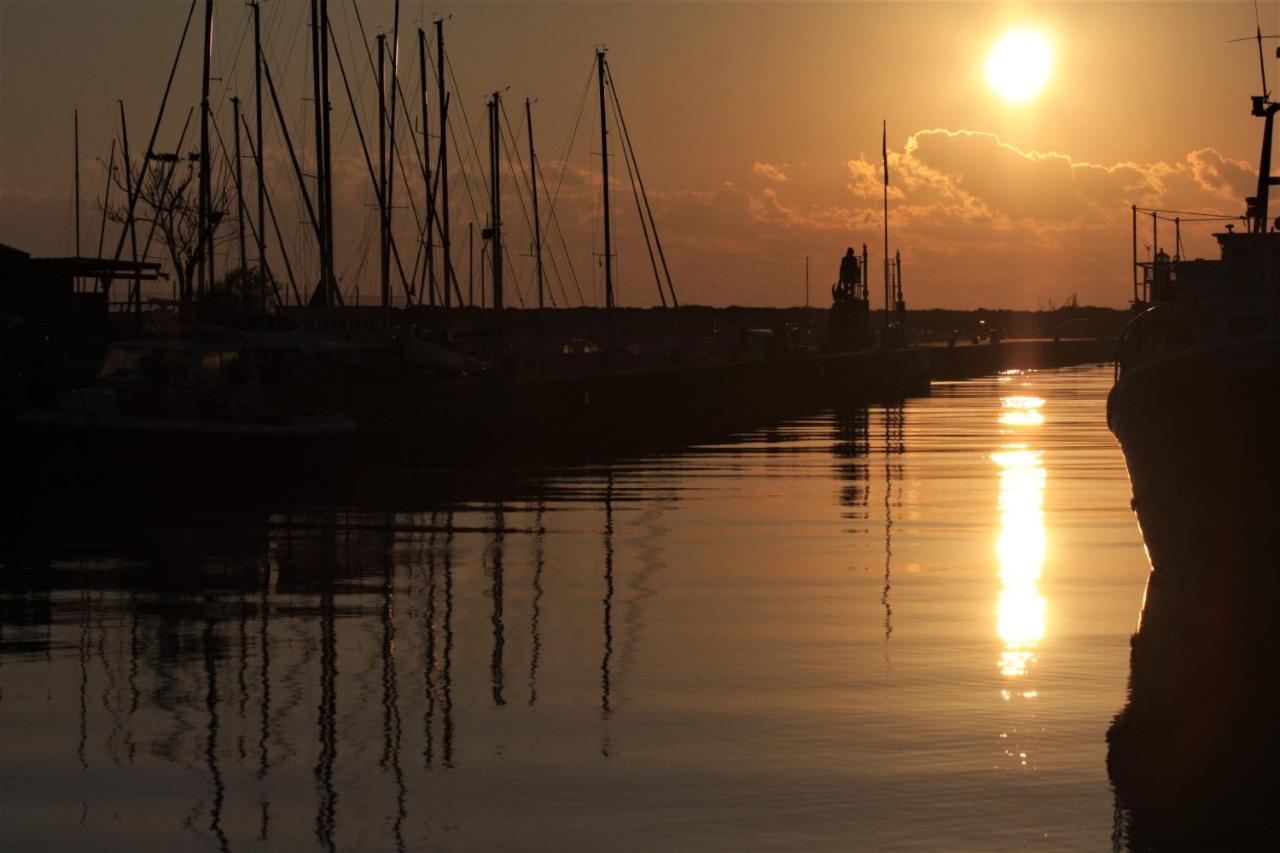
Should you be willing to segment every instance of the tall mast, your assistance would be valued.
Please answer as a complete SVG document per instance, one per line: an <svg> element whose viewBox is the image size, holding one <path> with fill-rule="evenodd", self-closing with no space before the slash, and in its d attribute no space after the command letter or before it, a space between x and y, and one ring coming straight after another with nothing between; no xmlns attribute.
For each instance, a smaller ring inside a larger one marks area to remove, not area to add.
<svg viewBox="0 0 1280 853"><path fill-rule="evenodd" d="M323 141L323 183L325 216L324 243L325 266L327 274L324 280L324 305L342 301L337 290L334 269L332 171L331 148L331 106L329 96L329 31L328 0L320 0L320 90L322 111Z"/></svg>
<svg viewBox="0 0 1280 853"><path fill-rule="evenodd" d="M504 309L501 219L500 144L501 146L499 117L500 103L500 92L494 92L492 100L489 104L491 203L491 234L493 302L494 309L499 310Z"/></svg>
<svg viewBox="0 0 1280 853"><path fill-rule="evenodd" d="M538 309L544 308L544 282L539 209L537 187L537 169L536 154L534 146L530 100L526 97L526 119L530 158L531 189L534 226L534 242L536 266Z"/></svg>
<svg viewBox="0 0 1280 853"><path fill-rule="evenodd" d="M391 57L390 90L387 162L385 173L386 181L384 192L385 200L385 238L388 256L387 275L383 305L391 305L389 266L389 257L391 242L393 210L392 201L394 194L394 177L396 157L395 148L396 104L398 84L399 42L399 22L400 0L394 0L392 43L390 47Z"/></svg>
<svg viewBox="0 0 1280 853"><path fill-rule="evenodd" d="M255 156L257 176L257 245L258 267L260 282L260 309L266 313L266 282L268 277L265 250L265 234L266 230L265 213L265 179L262 160L263 142L262 62L261 49L260 3L254 1L251 5L253 12L254 30L255 80L255 107L256 117L255 128L257 143Z"/></svg>
<svg viewBox="0 0 1280 853"><path fill-rule="evenodd" d="M246 291L243 295L245 303L248 304L248 281L243 277L247 269L247 258L245 238L244 220L245 208L243 194L241 150L240 145L241 134L240 127L240 101L238 97L232 97L231 101L233 109L233 120L235 135L234 145L235 167L235 184L237 203L237 231L240 267L242 276L242 283Z"/></svg>
<svg viewBox="0 0 1280 853"><path fill-rule="evenodd" d="M884 278L885 330L889 327L891 313L890 298L890 271L888 203L889 174L887 160L887 121L882 120L882 158L884 174L883 198L884 224ZM887 338L881 345L888 346Z"/></svg>
<svg viewBox="0 0 1280 853"><path fill-rule="evenodd" d="M419 65L421 84L421 116L423 143L423 172L426 214L425 233L425 267L424 274L429 303L433 307L436 303L436 282L434 264L434 194L432 190L430 161L428 101L427 95L426 34L420 27L418 31Z"/></svg>
<svg viewBox="0 0 1280 853"><path fill-rule="evenodd" d="M388 200L388 179L386 150L387 146L386 139L387 119L386 108L385 65L385 34L379 34L376 38L378 59L377 64L377 79L379 91L378 105L379 182L378 186L379 198L380 272L380 299L383 306L390 305L390 246L388 237L389 225Z"/></svg>
<svg viewBox="0 0 1280 853"><path fill-rule="evenodd" d="M135 187L133 179L127 132L127 125L123 101L119 102L121 126L121 146L126 178L126 192L131 197L135 197ZM139 262L136 229L136 220L131 209L127 217L125 226L128 230L131 243L132 259L135 265ZM137 298L140 311L140 280L136 266L133 286L128 300L132 301ZM137 194L141 194L141 187L136 187Z"/></svg>
<svg viewBox="0 0 1280 853"><path fill-rule="evenodd" d="M450 247L450 227L448 177L448 148L446 88L445 79L446 62L445 58L443 32L443 19L437 19L435 23L437 39L437 70L440 146L439 180L441 199L440 219L441 229L441 244L443 256L442 274L443 278L444 304L447 309L451 304L451 284L453 280L453 272Z"/></svg>
<svg viewBox="0 0 1280 853"><path fill-rule="evenodd" d="M310 16L312 67L313 120L315 143L315 173L317 221L318 226L317 237L319 256L319 277L317 287L317 293L312 295L322 304L327 304L327 286L328 274L325 249L326 216L323 186L323 133L322 102L320 77L319 8L318 0L310 0Z"/></svg>
<svg viewBox="0 0 1280 853"><path fill-rule="evenodd" d="M209 103L210 73L213 9L213 0L206 0L204 32L202 51L203 55L199 174L197 274L197 295L203 295L206 284L206 273L213 275L207 264L211 251L210 218L211 190L210 186Z"/></svg>
<svg viewBox="0 0 1280 853"><path fill-rule="evenodd" d="M75 257L81 257L81 192L79 146L78 108L74 112L74 144L73 148L74 166L74 193L75 215Z"/></svg>
<svg viewBox="0 0 1280 853"><path fill-rule="evenodd" d="M611 245L610 206L608 160L608 140L605 86L605 49L597 49L596 54L597 61L600 119L603 205L604 249L604 275L606 308L612 310L614 306Z"/></svg>

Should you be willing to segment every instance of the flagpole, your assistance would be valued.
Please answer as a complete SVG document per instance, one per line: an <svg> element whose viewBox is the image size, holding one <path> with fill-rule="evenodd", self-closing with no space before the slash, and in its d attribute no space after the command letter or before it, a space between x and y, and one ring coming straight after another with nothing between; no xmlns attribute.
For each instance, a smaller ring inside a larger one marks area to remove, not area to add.
<svg viewBox="0 0 1280 853"><path fill-rule="evenodd" d="M884 327L887 339L882 340L882 345L888 346L887 334L890 321L890 282L889 237L888 202L889 174L887 160L887 120L882 120L882 156L884 175L883 197L884 233L884 288L885 308Z"/></svg>

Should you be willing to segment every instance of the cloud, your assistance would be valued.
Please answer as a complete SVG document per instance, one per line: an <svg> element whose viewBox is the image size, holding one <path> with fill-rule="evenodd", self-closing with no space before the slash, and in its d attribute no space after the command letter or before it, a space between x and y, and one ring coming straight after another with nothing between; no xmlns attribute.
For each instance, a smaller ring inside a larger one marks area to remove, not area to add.
<svg viewBox="0 0 1280 853"><path fill-rule="evenodd" d="M766 162L756 161L752 167L752 173L757 176L762 177L769 181L777 183L786 183L791 179L783 169L787 168L785 164L780 167Z"/></svg>

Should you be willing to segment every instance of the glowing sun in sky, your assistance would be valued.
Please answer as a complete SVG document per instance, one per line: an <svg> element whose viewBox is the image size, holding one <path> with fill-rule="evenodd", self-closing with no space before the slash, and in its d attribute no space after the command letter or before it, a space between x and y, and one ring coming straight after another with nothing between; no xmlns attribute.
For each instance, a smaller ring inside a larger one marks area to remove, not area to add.
<svg viewBox="0 0 1280 853"><path fill-rule="evenodd" d="M1052 48L1048 40L1040 33L1029 30L1016 30L1004 34L991 49L986 62L986 75L988 83L1003 99L1015 103L1025 102L1038 94L1047 82L1052 63Z"/></svg>

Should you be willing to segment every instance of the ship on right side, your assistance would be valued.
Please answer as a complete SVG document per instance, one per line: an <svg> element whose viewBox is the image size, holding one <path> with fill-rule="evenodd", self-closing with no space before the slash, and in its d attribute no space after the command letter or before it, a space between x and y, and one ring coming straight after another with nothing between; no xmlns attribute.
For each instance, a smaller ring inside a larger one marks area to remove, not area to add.
<svg viewBox="0 0 1280 853"><path fill-rule="evenodd" d="M1275 797L1280 791L1280 217L1270 218L1270 193L1280 182L1271 172L1273 129L1280 106L1267 92L1264 62L1263 95L1252 97L1252 116L1264 120L1256 194L1245 198L1243 215L1227 216L1134 208L1134 316L1119 338L1115 382L1107 400L1107 423L1122 447L1132 486L1132 502L1151 564L1138 630L1132 637L1128 702L1108 730L1108 768L1116 792L1118 827L1131 849L1237 848L1269 835ZM1183 259L1181 231L1196 222L1217 226L1218 259ZM1137 249L1139 221L1152 227L1152 256L1140 262ZM1161 233L1175 245L1172 255L1162 249ZM1259 27L1257 38L1260 60L1264 37Z"/></svg>

